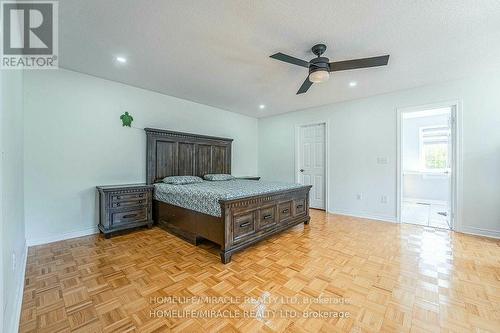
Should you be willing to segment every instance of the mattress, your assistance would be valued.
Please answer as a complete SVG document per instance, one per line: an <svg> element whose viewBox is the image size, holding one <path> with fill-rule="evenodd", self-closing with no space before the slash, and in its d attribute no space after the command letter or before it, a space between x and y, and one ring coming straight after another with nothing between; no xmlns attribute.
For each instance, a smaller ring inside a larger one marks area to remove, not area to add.
<svg viewBox="0 0 500 333"><path fill-rule="evenodd" d="M237 199L252 196L305 187L305 185L289 183L237 179L225 181L204 181L200 183L181 185L174 185L163 183L154 184L154 199L170 204L209 215L221 217L221 210L219 200L226 200Z"/></svg>

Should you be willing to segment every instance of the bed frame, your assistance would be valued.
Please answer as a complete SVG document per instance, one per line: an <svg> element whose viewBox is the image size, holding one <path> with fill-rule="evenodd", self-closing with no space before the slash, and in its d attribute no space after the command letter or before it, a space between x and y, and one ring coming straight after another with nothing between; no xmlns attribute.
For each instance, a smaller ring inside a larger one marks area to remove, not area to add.
<svg viewBox="0 0 500 333"><path fill-rule="evenodd" d="M309 193L311 186L288 190L230 200L220 200L221 217L216 217L165 203L157 200L153 200L153 218L156 224L174 234L196 245L200 239L207 239L221 246L220 256L223 264L230 262L232 254L253 244L265 238L301 223L308 224L310 220L309 211ZM201 177L209 173L231 173L231 149L232 139L146 128L147 138L147 184L153 184L168 176L192 175Z"/></svg>

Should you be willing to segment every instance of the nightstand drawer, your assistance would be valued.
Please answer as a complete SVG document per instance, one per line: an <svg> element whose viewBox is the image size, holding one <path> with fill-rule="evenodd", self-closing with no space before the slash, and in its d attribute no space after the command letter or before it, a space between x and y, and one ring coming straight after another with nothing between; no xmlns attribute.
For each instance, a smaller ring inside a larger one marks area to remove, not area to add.
<svg viewBox="0 0 500 333"><path fill-rule="evenodd" d="M147 210L147 206L142 208L134 210L114 212L111 213L111 224L114 225L125 224L143 221L147 219L148 214Z"/></svg>
<svg viewBox="0 0 500 333"><path fill-rule="evenodd" d="M143 200L147 198L146 193L135 193L133 194L115 194L111 195L111 201L114 202L130 201L139 200L143 199Z"/></svg>
<svg viewBox="0 0 500 333"><path fill-rule="evenodd" d="M134 198L133 200L116 202L112 202L111 204L111 208L122 208L129 207L146 205L148 203L147 198Z"/></svg>

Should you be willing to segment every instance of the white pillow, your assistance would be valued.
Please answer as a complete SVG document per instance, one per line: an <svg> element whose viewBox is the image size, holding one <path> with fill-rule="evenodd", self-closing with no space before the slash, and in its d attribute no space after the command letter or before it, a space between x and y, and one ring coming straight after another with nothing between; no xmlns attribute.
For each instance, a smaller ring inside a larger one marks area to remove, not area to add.
<svg viewBox="0 0 500 333"><path fill-rule="evenodd" d="M194 176L168 176L170 177L165 177L162 181L165 183L169 184L178 185L190 184L203 182L203 181L200 177Z"/></svg>
<svg viewBox="0 0 500 333"><path fill-rule="evenodd" d="M210 181L224 181L231 180L235 179L235 177L229 174L206 174L205 176L204 174L204 179Z"/></svg>

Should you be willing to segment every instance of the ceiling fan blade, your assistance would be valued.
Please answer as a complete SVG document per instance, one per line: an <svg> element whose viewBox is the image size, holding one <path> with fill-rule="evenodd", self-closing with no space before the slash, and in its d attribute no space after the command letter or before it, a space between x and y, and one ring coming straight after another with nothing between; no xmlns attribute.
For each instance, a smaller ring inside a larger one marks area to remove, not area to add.
<svg viewBox="0 0 500 333"><path fill-rule="evenodd" d="M309 77L307 77L299 89L296 94L301 94L307 92L310 87L314 83L309 80Z"/></svg>
<svg viewBox="0 0 500 333"><path fill-rule="evenodd" d="M336 62L332 62L329 64L330 68L330 71L338 71L349 70L353 69L366 68L379 66L383 66L388 65L389 55L380 56L367 58L356 59Z"/></svg>
<svg viewBox="0 0 500 333"><path fill-rule="evenodd" d="M308 68L310 64L309 62L281 53L277 53L270 56L271 58L275 59L289 63L300 66Z"/></svg>

